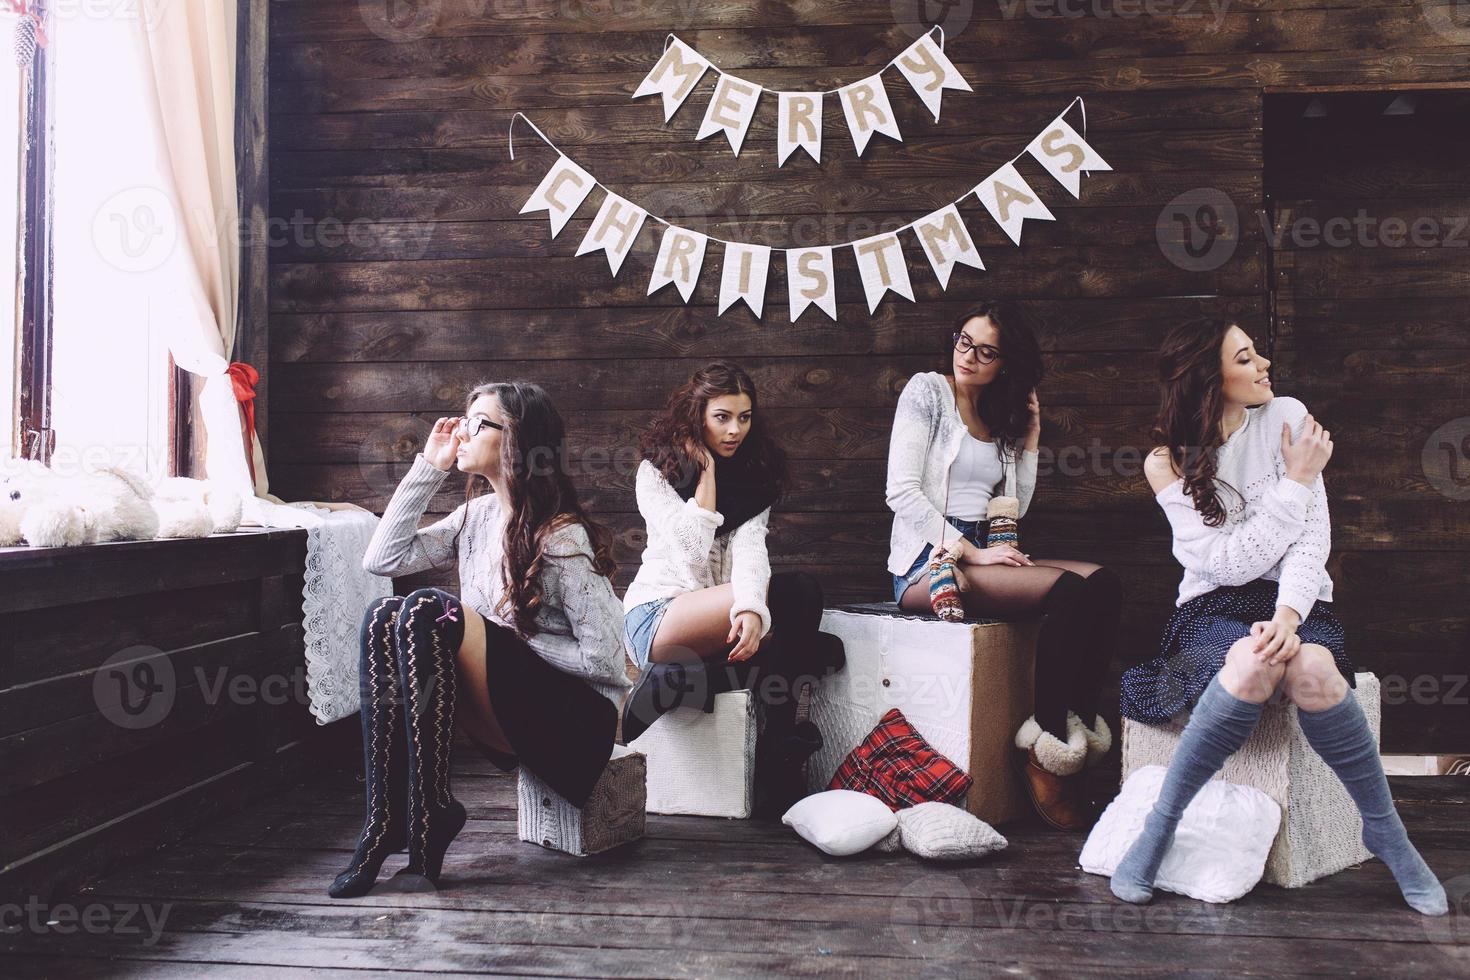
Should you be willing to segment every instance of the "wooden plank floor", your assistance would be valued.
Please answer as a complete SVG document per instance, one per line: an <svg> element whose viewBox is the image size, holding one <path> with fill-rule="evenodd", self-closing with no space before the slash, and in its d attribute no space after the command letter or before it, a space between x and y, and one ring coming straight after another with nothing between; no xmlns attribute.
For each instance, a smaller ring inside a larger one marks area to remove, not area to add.
<svg viewBox="0 0 1470 980"><path fill-rule="evenodd" d="M516 839L514 776L500 774L472 753L456 752L454 788L471 818L446 859L444 888L437 894L330 900L322 890L347 859L361 824L360 788L348 773L331 773L275 796L126 867L65 902L115 926L59 934L55 926L0 934L0 976L272 977L296 972L484 974L666 977L840 974L859 976L1158 976L1201 975L1470 976L1470 902L1442 919L1426 920L1404 906L1385 867L1375 860L1294 892L1263 885L1237 903L1217 907L1164 893L1143 910L1114 901L1105 881L1074 866L1084 835L1053 832L1035 824L1006 827L1010 848L982 862L930 865L906 854L827 858L775 823L650 815L647 838L615 853L577 860ZM1404 820L1429 862L1459 897L1470 883L1470 803L1443 779L1431 795L1424 784L1395 780Z"/></svg>

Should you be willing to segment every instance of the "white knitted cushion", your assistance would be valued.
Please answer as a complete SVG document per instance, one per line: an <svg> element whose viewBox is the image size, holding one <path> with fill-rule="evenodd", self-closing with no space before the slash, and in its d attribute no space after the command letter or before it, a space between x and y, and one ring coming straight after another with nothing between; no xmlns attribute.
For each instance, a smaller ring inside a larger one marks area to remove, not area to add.
<svg viewBox="0 0 1470 980"><path fill-rule="evenodd" d="M844 856L861 852L888 836L897 825L897 818L885 803L870 795L848 790L830 790L805 797L794 805L783 815L782 822L791 827L804 839L829 855Z"/></svg>
<svg viewBox="0 0 1470 980"><path fill-rule="evenodd" d="M898 825L886 836L873 845L873 850L882 853L898 853L903 851L903 846L901 838L901 829Z"/></svg>
<svg viewBox="0 0 1470 980"><path fill-rule="evenodd" d="M737 690L716 695L712 714L693 707L681 707L665 713L628 746L647 757L647 810L654 813L698 815L745 819L751 816L754 775L754 754L757 729L756 704L751 690Z"/></svg>
<svg viewBox="0 0 1470 980"><path fill-rule="evenodd" d="M935 800L897 811L898 827L903 848L923 858L946 860L961 860L981 857L1006 847L1008 842L988 824L961 808Z"/></svg>
<svg viewBox="0 0 1470 980"><path fill-rule="evenodd" d="M1260 879L1281 820L1282 809L1261 790L1217 780L1209 780L1184 810L1173 842L1160 867L1155 884L1159 888L1209 902L1228 902L1247 894ZM1089 835L1078 861L1086 872L1110 877L1125 853L1142 832L1144 821L1158 796L1167 769L1157 765L1140 768L1128 778L1119 794L1108 806Z"/></svg>

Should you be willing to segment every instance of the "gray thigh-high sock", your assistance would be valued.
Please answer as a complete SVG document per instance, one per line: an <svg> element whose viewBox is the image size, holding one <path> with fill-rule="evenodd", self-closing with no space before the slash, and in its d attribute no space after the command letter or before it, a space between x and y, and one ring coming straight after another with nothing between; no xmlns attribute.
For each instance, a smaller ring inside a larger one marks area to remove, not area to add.
<svg viewBox="0 0 1470 980"><path fill-rule="evenodd" d="M1172 840L1184 810L1200 789L1246 741L1260 719L1262 704L1237 699L1223 688L1216 675L1202 693L1181 736L1154 805L1146 819L1141 834L1131 846L1111 877L1110 888L1117 897L1132 903L1145 903L1152 899L1155 876Z"/></svg>
<svg viewBox="0 0 1470 980"><path fill-rule="evenodd" d="M1445 890L1408 838L1403 824L1395 808L1372 732L1355 697L1349 692L1341 703L1321 711L1298 710L1298 722L1308 742L1337 775L1355 803L1363 819L1362 840L1367 848L1389 867L1409 906L1426 915L1445 915L1448 909Z"/></svg>

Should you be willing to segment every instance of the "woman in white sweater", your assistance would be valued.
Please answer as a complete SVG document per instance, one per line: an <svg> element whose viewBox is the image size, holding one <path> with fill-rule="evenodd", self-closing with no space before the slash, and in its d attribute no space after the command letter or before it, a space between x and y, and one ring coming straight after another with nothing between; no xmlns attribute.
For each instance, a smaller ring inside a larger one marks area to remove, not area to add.
<svg viewBox="0 0 1470 980"><path fill-rule="evenodd" d="M366 610L360 633L360 682L367 816L353 859L328 890L334 898L362 895L372 888L385 857L408 846L408 864L392 881L393 891L436 888L444 853L465 822L465 812L450 790L449 751L455 725L503 771L523 764L576 806L585 802L613 750L618 703L629 687L620 605L612 588L611 535L583 512L567 472L563 421L544 391L534 383L510 382L479 385L468 394L464 417L440 418L389 503L363 560L366 571L391 577L458 566L461 600L436 587L385 598ZM417 526L429 502L453 470L469 474L465 502L443 519L421 529Z"/></svg>
<svg viewBox="0 0 1470 980"><path fill-rule="evenodd" d="M1297 720L1306 739L1339 776L1363 816L1363 843L1389 866L1409 905L1427 915L1447 912L1446 892L1409 841L1392 802L1372 732L1349 688L1355 682L1341 624L1330 607L1334 589L1325 567L1330 549L1330 527L1323 471L1333 452L1331 436L1296 398L1273 395L1266 359L1240 326L1224 319L1186 323L1169 334L1161 353L1162 402L1154 436L1162 444L1146 459L1145 474L1173 530L1173 552L1185 571L1158 658L1124 672L1122 714L1156 724L1193 705L1160 792L1141 833L1111 877L1114 894L1128 902L1146 903L1185 806L1253 731L1265 703L1278 689L1298 707Z"/></svg>
<svg viewBox="0 0 1470 980"><path fill-rule="evenodd" d="M1041 409L1034 389L1043 374L1039 347L1022 306L984 301L956 318L950 352L952 376L929 371L912 376L900 395L890 440L886 496L893 518L888 569L893 576L894 598L905 612L931 612L929 565L938 548L957 559L956 579L966 616L1008 620L1043 615L1036 651L1034 713L1016 734L1017 760L1035 808L1048 823L1061 829L1079 829L1094 821L1098 803L1087 795L1083 767L1098 762L1111 746L1111 732L1097 709L1100 691L1115 649L1121 606L1121 583L1111 569L1086 561L1033 558L1008 542L987 547L988 505L999 489L1018 499L1019 516L1026 514L1036 483Z"/></svg>
<svg viewBox="0 0 1470 980"><path fill-rule="evenodd" d="M713 362L672 393L666 407L644 434L636 482L637 504L648 531L640 568L625 595L626 627L640 676L623 709L622 737L630 743L665 711L684 704L711 711L716 693L751 686L766 708L766 720L756 752L757 814L778 815L801 793L800 764L821 745L820 733L810 721L798 719L798 699L819 677L844 663L840 640L819 632L823 594L816 580L805 572L772 573L765 543L772 506L780 499L788 480L786 459L758 408L755 386L746 372L730 362Z"/></svg>

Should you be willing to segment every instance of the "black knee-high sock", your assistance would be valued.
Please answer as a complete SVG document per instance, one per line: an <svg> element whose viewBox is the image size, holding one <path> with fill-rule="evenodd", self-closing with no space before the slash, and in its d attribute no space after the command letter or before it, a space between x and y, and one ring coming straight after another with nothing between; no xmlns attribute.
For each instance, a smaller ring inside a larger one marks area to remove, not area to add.
<svg viewBox="0 0 1470 980"><path fill-rule="evenodd" d="M1089 728L1095 728L1097 709L1102 687L1117 649L1122 603L1122 582L1111 568L1103 566L1084 579L1083 599L1085 610L1071 674L1074 681L1069 699L1069 706Z"/></svg>
<svg viewBox="0 0 1470 980"><path fill-rule="evenodd" d="M1073 572L1064 570L1043 599L1042 608L1043 617L1036 648L1034 694L1034 714L1038 725L1062 741L1067 742L1067 713L1072 694L1074 665L1081 642L1081 625L1085 623L1084 578Z"/></svg>
<svg viewBox="0 0 1470 980"><path fill-rule="evenodd" d="M401 684L406 695L408 840L409 862L399 875L419 876L436 887L445 852L465 822L465 809L452 795L450 783L450 750L453 733L456 692L456 653L463 639L465 611L455 597L438 588L419 589L405 598L395 626Z"/></svg>
<svg viewBox="0 0 1470 980"><path fill-rule="evenodd" d="M331 897L358 897L372 889L385 858L406 846L407 806L406 748L393 629L403 598L390 595L371 604L360 625L360 716L364 761L366 815L359 841L348 865L327 889Z"/></svg>

